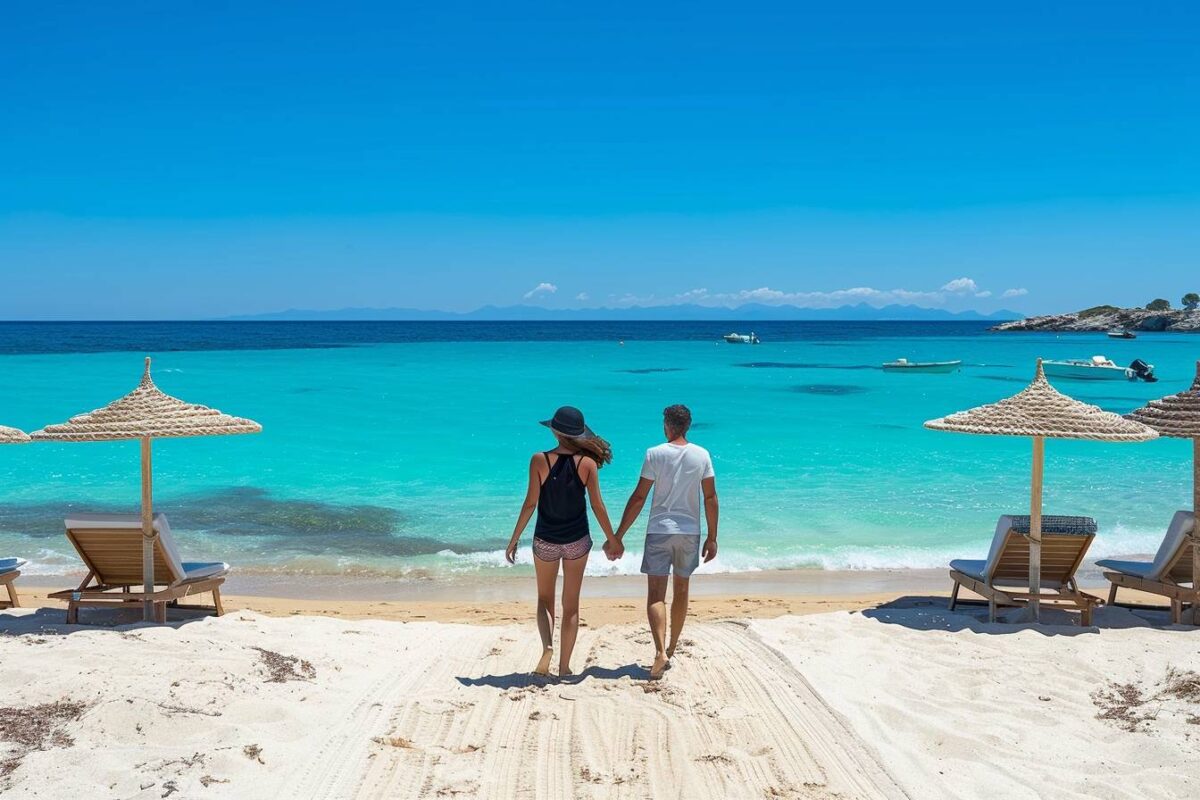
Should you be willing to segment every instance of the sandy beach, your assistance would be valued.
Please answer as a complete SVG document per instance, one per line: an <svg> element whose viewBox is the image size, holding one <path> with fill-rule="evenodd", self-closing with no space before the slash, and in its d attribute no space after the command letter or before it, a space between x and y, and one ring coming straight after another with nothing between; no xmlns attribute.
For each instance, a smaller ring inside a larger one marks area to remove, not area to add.
<svg viewBox="0 0 1200 800"><path fill-rule="evenodd" d="M397 797L964 798L996 793L1015 798L1177 798L1200 788L1200 772L1191 756L1200 715L1200 678L1189 672L1200 648L1193 630L1166 627L1165 614L1105 607L1087 630L1054 613L1041 628L984 623L979 606L948 614L943 596L927 593L701 595L674 666L660 682L647 680L651 648L639 601L619 589L586 602L573 679L541 679L528 675L539 649L527 602L513 598L478 604L438 600L318 599L231 595L222 619L176 611L168 627L149 627L95 611L88 626L65 626L61 607L44 605L36 588L23 594L28 607L0 614L0 685L5 693L1 777L8 797L347 798Z"/></svg>

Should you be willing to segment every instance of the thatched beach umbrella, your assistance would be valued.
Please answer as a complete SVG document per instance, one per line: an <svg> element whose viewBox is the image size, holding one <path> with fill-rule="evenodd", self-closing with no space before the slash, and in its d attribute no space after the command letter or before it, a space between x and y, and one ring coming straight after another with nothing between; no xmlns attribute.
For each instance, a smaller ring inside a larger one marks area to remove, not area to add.
<svg viewBox="0 0 1200 800"><path fill-rule="evenodd" d="M1033 441L1030 522L1030 610L1035 623L1040 618L1040 589L1044 444L1045 438L1076 439L1112 442L1140 442L1157 438L1157 432L1147 426L1069 397L1053 389L1043 373L1042 360L1038 359L1034 381L1018 394L1000 401L926 422L925 427L935 430L975 434L1031 437Z"/></svg>
<svg viewBox="0 0 1200 800"><path fill-rule="evenodd" d="M30 441L30 437L23 432L15 428L0 426L0 444L12 444L25 443Z"/></svg>
<svg viewBox="0 0 1200 800"><path fill-rule="evenodd" d="M1129 414L1128 418L1153 428L1162 436L1193 439L1193 513L1195 517L1191 533L1193 560L1193 583L1200 579L1200 506L1200 361L1197 361L1196 377L1190 389L1176 394L1152 401L1145 406ZM1193 625L1200 621L1200 609L1192 608Z"/></svg>
<svg viewBox="0 0 1200 800"><path fill-rule="evenodd" d="M153 526L152 478L151 469L151 439L208 436L261 432L261 425L250 420L231 416L205 406L188 403L165 394L155 386L150 375L150 358L146 358L144 374L138 387L132 392L97 410L73 417L65 423L49 426L30 435L36 441L87 442L138 439L141 443L141 508L143 540L143 565L144 591L148 595L154 591L154 540L157 534ZM144 606L145 619L150 622L153 617L152 603L146 602Z"/></svg>

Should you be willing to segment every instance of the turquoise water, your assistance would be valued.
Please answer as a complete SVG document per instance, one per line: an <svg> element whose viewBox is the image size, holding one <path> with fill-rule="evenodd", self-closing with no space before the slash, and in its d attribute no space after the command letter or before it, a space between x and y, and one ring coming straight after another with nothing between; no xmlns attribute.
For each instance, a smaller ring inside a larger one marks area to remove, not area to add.
<svg viewBox="0 0 1200 800"><path fill-rule="evenodd" d="M1161 383L1060 383L1058 388L1119 413L1190 384L1200 337L1147 334L1132 342L1111 342L1100 336L981 334L979 326L891 327L874 323L845 336L828 324L793 334L783 328L757 348L717 343L719 330L672 339L658 326L626 339L543 338L448 341L360 341L349 347L294 347L285 339L266 349L193 349L155 352L154 377L164 392L260 421L265 432L254 436L158 441L154 449L157 508L168 514L188 556L223 558L244 570L409 575L504 569L502 551L521 501L529 453L554 445L538 422L567 402L584 408L590 425L614 444L615 460L601 475L610 514L617 518L637 477L643 449L661 440L661 408L686 402L697 420L691 437L714 455L722 513L720 557L707 572L803 566L829 568L938 567L954 556L984 553L997 514L1028 509L1029 440L944 434L922 429L923 420L1013 394L1030 380L1035 357L1084 357L1103 352L1121 363L1140 357L1155 364ZM68 509L135 510L138 499L137 443L33 444L0 449L0 552L34 559L32 571L51 574L78 568L60 528ZM1092 556L1152 551L1173 511L1190 498L1190 443L1164 440L1137 446L1053 441L1047 444L1046 513L1092 514L1102 526ZM140 375L142 351L85 352L14 346L1 356L0 421L30 430L98 406L132 389ZM953 376L884 374L877 365L900 356L922 360L962 358L968 366ZM633 535L626 558L614 565L595 555L588 569L596 573L637 572L641 542Z"/></svg>

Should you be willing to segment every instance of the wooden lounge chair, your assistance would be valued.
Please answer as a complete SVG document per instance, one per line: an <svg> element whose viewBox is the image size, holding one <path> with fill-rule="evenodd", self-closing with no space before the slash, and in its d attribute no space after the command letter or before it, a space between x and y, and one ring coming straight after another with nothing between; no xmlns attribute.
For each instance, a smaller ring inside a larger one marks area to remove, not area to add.
<svg viewBox="0 0 1200 800"><path fill-rule="evenodd" d="M20 607L20 604L14 583L15 579L21 575L20 569L28 563L25 559L8 557L10 558L0 558L0 583L7 589L8 601L0 599L0 609Z"/></svg>
<svg viewBox="0 0 1200 800"><path fill-rule="evenodd" d="M1026 604L1031 596L1029 592L1029 516L1004 515L999 518L987 560L959 559L950 562L950 577L954 581L949 606L951 611L957 606L960 588L964 587L986 599L989 607L989 621L996 621L997 606L1018 606ZM1040 603L1077 609L1081 612L1080 624L1086 626L1091 624L1092 609L1103 601L1080 591L1074 576L1095 535L1096 525L1089 517L1043 517L1042 535Z"/></svg>
<svg viewBox="0 0 1200 800"><path fill-rule="evenodd" d="M107 514L85 514L66 519L66 535L90 571L78 588L54 593L48 596L68 602L67 623L77 623L80 607L139 607L146 599L153 603L157 622L166 622L166 605L178 606L179 598L211 591L213 607L186 606L214 611L218 616L224 613L219 592L230 566L222 562L208 563L183 562L179 559L165 514L155 514L153 520L157 534L154 551L154 592L148 596L142 591L143 581L142 558L143 548L140 516L135 515Z"/></svg>
<svg viewBox="0 0 1200 800"><path fill-rule="evenodd" d="M1181 624L1183 605L1200 606L1200 592L1194 579L1191 534L1194 523L1194 513L1188 510L1180 510L1174 516L1166 534L1152 562L1105 559L1096 562L1104 571L1104 577L1112 583L1108 603L1115 604L1119 586L1168 597L1172 624ZM1200 620L1191 619L1192 624L1197 624Z"/></svg>

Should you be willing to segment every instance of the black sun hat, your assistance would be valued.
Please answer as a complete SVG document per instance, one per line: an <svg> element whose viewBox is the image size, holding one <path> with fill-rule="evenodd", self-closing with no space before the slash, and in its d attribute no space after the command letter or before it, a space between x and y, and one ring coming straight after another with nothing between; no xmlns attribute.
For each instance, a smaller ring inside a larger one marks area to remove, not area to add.
<svg viewBox="0 0 1200 800"><path fill-rule="evenodd" d="M577 438L589 438L595 435L585 423L583 414L579 409L569 406L563 406L558 409L550 420L542 420L541 424L562 435Z"/></svg>

